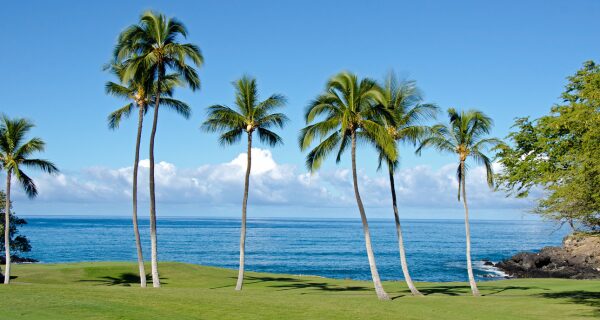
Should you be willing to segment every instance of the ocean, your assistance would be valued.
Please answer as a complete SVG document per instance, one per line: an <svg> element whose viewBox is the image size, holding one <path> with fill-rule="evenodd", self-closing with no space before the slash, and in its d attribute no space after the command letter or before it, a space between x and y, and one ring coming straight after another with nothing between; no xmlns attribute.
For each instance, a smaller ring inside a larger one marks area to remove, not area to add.
<svg viewBox="0 0 600 320"><path fill-rule="evenodd" d="M346 219L266 219L249 219L246 246L246 270L301 275L314 275L334 278L371 279L360 220ZM46 263L89 261L136 261L135 246L130 218L50 217L27 217L28 224L20 229L30 240L33 248L27 256ZM237 269L239 246L239 220L219 218L158 218L158 245L160 261L175 261ZM405 220L403 224L404 239L411 276L418 281L466 281L464 220ZM516 221L498 221L472 220L471 224L472 240L472 253L476 277L480 280L498 279L506 275L495 268L483 265L485 260L497 262L520 251L539 250L544 246L560 244L567 231L549 222L524 220ZM393 220L373 219L369 221L376 260L381 277L386 280L402 279L395 228ZM142 219L140 223L145 258L149 260L149 221Z"/></svg>

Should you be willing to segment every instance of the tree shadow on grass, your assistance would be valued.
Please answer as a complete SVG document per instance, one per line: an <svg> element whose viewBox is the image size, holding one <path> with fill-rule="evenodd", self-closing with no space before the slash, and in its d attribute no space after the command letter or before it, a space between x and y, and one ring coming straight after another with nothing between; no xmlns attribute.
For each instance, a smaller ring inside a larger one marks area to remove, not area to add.
<svg viewBox="0 0 600 320"><path fill-rule="evenodd" d="M424 295L429 295L438 294L450 296L455 296L464 295L470 293L470 286L460 285L436 285L435 287L419 288L419 291Z"/></svg>
<svg viewBox="0 0 600 320"><path fill-rule="evenodd" d="M507 286L493 287L479 286L480 289L488 291L487 293L481 295L485 296L489 296L494 295L508 291L515 291L520 290L518 291L537 290L550 290L546 288L537 287L533 286Z"/></svg>
<svg viewBox="0 0 600 320"><path fill-rule="evenodd" d="M593 312L595 316L596 315L600 315L600 292L595 292L579 290L574 291L554 292L547 293L543 293L538 295L540 297L552 299L566 299L566 303L570 303L584 305L589 306L594 308Z"/></svg>
<svg viewBox="0 0 600 320"><path fill-rule="evenodd" d="M125 286L138 285L140 282L140 278L138 274L130 273L120 273L118 277L108 276L103 276L96 279L87 279L79 280L79 282L88 282L97 283L97 285L116 286ZM166 279L160 276L161 284L169 284L162 281ZM146 278L150 280L151 278L151 274L147 274Z"/></svg>
<svg viewBox="0 0 600 320"><path fill-rule="evenodd" d="M279 289L277 291L284 291L298 289L314 289L319 291L338 292L343 292L348 291L352 292L363 291L369 291L374 289L361 286L342 286L334 285L329 283L288 277L278 277L264 276L260 277L256 276L245 276L245 285L262 283L266 283L267 287ZM212 289L234 286L229 284L228 286L218 287ZM309 292L303 292L300 294L309 294ZM232 277L233 280L238 278Z"/></svg>
<svg viewBox="0 0 600 320"><path fill-rule="evenodd" d="M431 295L436 294L450 296L467 296L471 295L471 290L470 286L466 285L437 285L433 287L419 288L419 291L425 295ZM490 296L498 294L503 292L517 290L521 291L534 290L548 290L548 289L539 287L521 286L491 286L481 285L479 287L480 291L483 291L482 296Z"/></svg>
<svg viewBox="0 0 600 320"><path fill-rule="evenodd" d="M2 274L0 274L0 282L3 283L5 278L6 277ZM18 278L18 276L13 276L15 275L9 277L11 278L9 279L13 280Z"/></svg>

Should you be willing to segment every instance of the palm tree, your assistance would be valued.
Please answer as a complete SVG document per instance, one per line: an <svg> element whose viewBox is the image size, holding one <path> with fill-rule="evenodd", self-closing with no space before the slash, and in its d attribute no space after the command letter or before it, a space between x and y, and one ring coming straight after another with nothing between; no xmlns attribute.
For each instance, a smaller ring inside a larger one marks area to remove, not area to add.
<svg viewBox="0 0 600 320"><path fill-rule="evenodd" d="M382 285L375 262L367 219L358 188L356 161L356 147L357 141L366 142L380 147L390 159L396 159L396 148L393 140L387 133L384 127L373 119L384 117L393 122L392 114L376 102L383 99L380 91L375 81L366 78L361 80L354 74L349 72L342 72L329 79L325 91L308 105L305 116L307 126L301 130L299 141L301 150L307 150L315 139L320 139L320 143L309 152L306 159L307 168L312 172L318 170L326 157L337 148L336 160L339 164L343 153L350 147L351 151L353 182L355 196L362 222L369 265L376 293L380 300L390 300Z"/></svg>
<svg viewBox="0 0 600 320"><path fill-rule="evenodd" d="M246 216L251 166L252 133L257 132L259 140L273 147L282 143L282 138L269 129L274 127L282 128L289 119L282 113L273 113L274 109L285 106L286 100L284 96L275 94L263 101L259 101L256 79L245 76L233 83L236 91L235 109L222 105L213 105L208 108L208 119L201 125L204 130L210 132L222 132L219 141L221 145L230 145L239 141L243 133L247 133L247 165L245 177L241 224L239 269L237 282L235 290L241 290L243 285L244 273L246 226Z"/></svg>
<svg viewBox="0 0 600 320"><path fill-rule="evenodd" d="M113 64L108 67L113 74L119 79L120 83L108 82L105 87L107 94L126 99L131 102L111 113L108 117L108 122L109 128L114 130L118 128L123 118L129 117L136 107L138 110L138 123L133 170L132 189L132 199L133 205L132 218L136 247L141 287L146 287L146 276L141 243L138 225L137 212L137 193L139 154L143 122L144 116L155 100L155 92L156 86L151 83L152 78L147 76L125 82L122 78L127 67L123 64ZM162 104L169 107L185 117L189 118L191 112L189 106L182 102L172 98L171 99L173 88L181 83L177 75L167 75L162 88L163 93L161 94Z"/></svg>
<svg viewBox="0 0 600 320"><path fill-rule="evenodd" d="M419 124L422 120L434 118L438 108L435 105L422 103L422 96L414 81L410 81L398 82L397 77L393 72L390 72L381 87L383 100L379 102L392 113L394 121L387 121L384 117L381 122L387 130L388 134L398 143L409 143L416 144L418 140L424 136L429 127ZM413 295L418 296L423 296L415 286L410 275L408 268L403 240L401 225L399 217L395 187L394 174L399 165L399 160L390 159L380 147L379 150L379 169L383 162L387 163L392 201L402 271L407 285Z"/></svg>
<svg viewBox="0 0 600 320"><path fill-rule="evenodd" d="M494 183L493 178L492 163L489 157L484 154L485 151L498 145L502 142L495 138L487 138L485 137L490 131L493 125L493 120L480 111L473 110L457 112L453 107L447 110L449 118L449 125L443 124L439 124L432 127L430 132L427 137L422 140L420 145L415 153L420 154L424 147L433 147L442 152L447 152L457 155L459 159L459 165L457 169L457 178L459 183L458 194L458 200L460 201L462 191L462 198L465 211L466 246L466 253L468 274L470 286L474 296L480 296L473 274L471 258L471 248L469 218L469 212L467 203L466 188L466 179L467 169L466 162L469 157L473 158L477 163L481 164L485 167L487 176L487 183L491 188Z"/></svg>
<svg viewBox="0 0 600 320"><path fill-rule="evenodd" d="M13 174L29 198L34 198L38 193L37 188L34 182L23 170L25 168L35 168L51 174L59 171L52 162L41 159L30 158L31 155L37 152L43 152L45 147L45 142L38 137L25 141L27 133L35 126L29 121L21 118L15 119L10 119L6 115L2 115L0 122L0 166L6 173L6 185L5 218L4 227L6 263L4 278L4 284L9 284L10 280L10 231L11 181Z"/></svg>
<svg viewBox="0 0 600 320"><path fill-rule="evenodd" d="M139 23L131 26L121 33L113 54L116 62L127 60L127 66L122 78L126 82L134 78L142 78L148 76L152 78L157 87L156 92L162 92L167 70L171 70L182 78L183 82L193 90L200 89L200 80L194 67L188 64L188 60L197 67L203 65L203 57L196 45L188 43L182 44L178 42L179 37L187 37L187 31L184 25L178 20L174 18L170 18L158 13L149 11L142 14ZM153 121L150 138L149 155L150 220L151 244L151 259L153 286L160 287L158 268L156 224L156 212L154 166L154 146L158 120L159 107L162 101L159 94L154 101L154 108Z"/></svg>

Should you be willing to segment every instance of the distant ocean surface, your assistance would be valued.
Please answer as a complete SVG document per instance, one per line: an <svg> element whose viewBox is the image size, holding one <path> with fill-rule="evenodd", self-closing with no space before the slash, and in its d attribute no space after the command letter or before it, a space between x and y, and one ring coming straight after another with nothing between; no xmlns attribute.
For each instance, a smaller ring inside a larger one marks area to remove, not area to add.
<svg viewBox="0 0 600 320"><path fill-rule="evenodd" d="M301 275L314 275L335 278L371 279L360 220L340 219L269 219L250 219L248 225L246 270ZM88 261L136 261L135 247L130 218L29 217L21 232L30 239L33 249L28 256L45 263ZM214 218L163 218L158 220L159 261L176 261L236 269L238 264L239 220ZM465 255L464 224L462 220L405 220L402 225L411 275L418 281L467 281ZM483 259L496 262L523 250L538 250L544 246L560 244L567 230L558 230L555 224L539 221L494 221L472 220L471 224L474 267L478 280L487 280L502 277L502 273L492 267L484 266ZM376 259L381 277L387 280L402 279L397 243L393 220L381 220L371 219L370 226ZM140 225L145 257L149 260L149 220L141 220Z"/></svg>

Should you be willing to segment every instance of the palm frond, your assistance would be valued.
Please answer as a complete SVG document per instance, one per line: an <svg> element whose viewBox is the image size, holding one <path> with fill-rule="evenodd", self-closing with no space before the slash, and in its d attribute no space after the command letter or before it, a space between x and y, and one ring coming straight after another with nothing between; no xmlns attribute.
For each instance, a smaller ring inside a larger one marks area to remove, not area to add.
<svg viewBox="0 0 600 320"><path fill-rule="evenodd" d="M35 137L26 142L21 145L14 151L13 158L18 159L24 159L36 152L43 152L45 148L45 142L40 138Z"/></svg>
<svg viewBox="0 0 600 320"><path fill-rule="evenodd" d="M38 169L49 174L54 174L59 172L59 170L56 166L55 164L50 161L43 159L25 159L20 163L23 165L30 168Z"/></svg>
<svg viewBox="0 0 600 320"><path fill-rule="evenodd" d="M23 188L26 194L29 198L34 198L37 196L38 192L37 188L33 180L21 170L20 169L15 171L14 170L15 176L15 177L19 183Z"/></svg>
<svg viewBox="0 0 600 320"><path fill-rule="evenodd" d="M242 115L249 118L253 118L253 112L257 102L258 98L257 96L258 94L257 90L256 79L247 75L243 75L240 79L236 80L233 84L236 91L235 104L240 110Z"/></svg>
<svg viewBox="0 0 600 320"><path fill-rule="evenodd" d="M110 81L106 83L105 88L105 92L108 94L116 97L125 98L127 99L132 97L133 93L131 89L122 85L112 82L111 83Z"/></svg>
<svg viewBox="0 0 600 320"><path fill-rule="evenodd" d="M443 124L439 124L431 127L426 137L422 139L419 146L415 152L418 155L420 155L423 149L428 147L432 147L436 149L441 152L456 153L457 146L451 137L451 133L449 128Z"/></svg>
<svg viewBox="0 0 600 320"><path fill-rule="evenodd" d="M309 125L302 129L299 136L299 146L302 151L306 150L312 143L316 139L318 139L327 136L333 132L339 130L340 124L340 119L337 117L332 117L326 120Z"/></svg>
<svg viewBox="0 0 600 320"><path fill-rule="evenodd" d="M165 106L169 109L174 111L178 114L182 116L186 119L189 119L191 115L191 109L189 105L184 102L181 101L176 99L165 97L161 97L160 101L161 105Z"/></svg>
<svg viewBox="0 0 600 320"><path fill-rule="evenodd" d="M264 117L269 114L269 112L281 107L282 107L287 103L287 99L282 95L278 94L274 94L267 99L261 102L255 107L254 116L256 119L260 119Z"/></svg>
<svg viewBox="0 0 600 320"><path fill-rule="evenodd" d="M391 137L385 128L379 124L373 121L369 120L363 120L361 123L362 132L365 136L369 138L367 142L372 143L377 149L377 147L381 149L387 158L394 162L397 158L397 151L396 144L395 140Z"/></svg>
<svg viewBox="0 0 600 320"><path fill-rule="evenodd" d="M272 147L282 144L283 144L283 141L281 137L275 133L267 129L260 127L257 130L257 131L260 141Z"/></svg>
<svg viewBox="0 0 600 320"><path fill-rule="evenodd" d="M240 139L244 130L240 128L236 128L225 132L219 136L219 144L223 146L230 145L237 143Z"/></svg>
<svg viewBox="0 0 600 320"><path fill-rule="evenodd" d="M273 126L280 128L283 128L285 124L289 121L289 119L285 114L281 113L272 113L274 114L269 114L261 118L257 119L257 125L260 127L265 128L269 128Z"/></svg>
<svg viewBox="0 0 600 320"><path fill-rule="evenodd" d="M236 111L226 106L222 105L213 105L208 108L207 115L207 120L204 121L201 127L204 130L208 132L214 132L226 130L239 129L246 129L246 120L244 116Z"/></svg>
<svg viewBox="0 0 600 320"><path fill-rule="evenodd" d="M313 172L319 169L326 157L338 146L341 141L341 136L339 132L335 132L325 139L309 152L306 158L306 166L309 171Z"/></svg>
<svg viewBox="0 0 600 320"><path fill-rule="evenodd" d="M120 123L123 118L128 118L131 114L134 108L134 104L133 103L129 103L119 109L114 111L107 117L108 125L110 129L116 129L119 127Z"/></svg>
<svg viewBox="0 0 600 320"><path fill-rule="evenodd" d="M492 163L490 159L484 154L480 152L472 152L472 156L476 161L478 164L483 165L486 171L486 180L490 188L494 188L494 176Z"/></svg>

